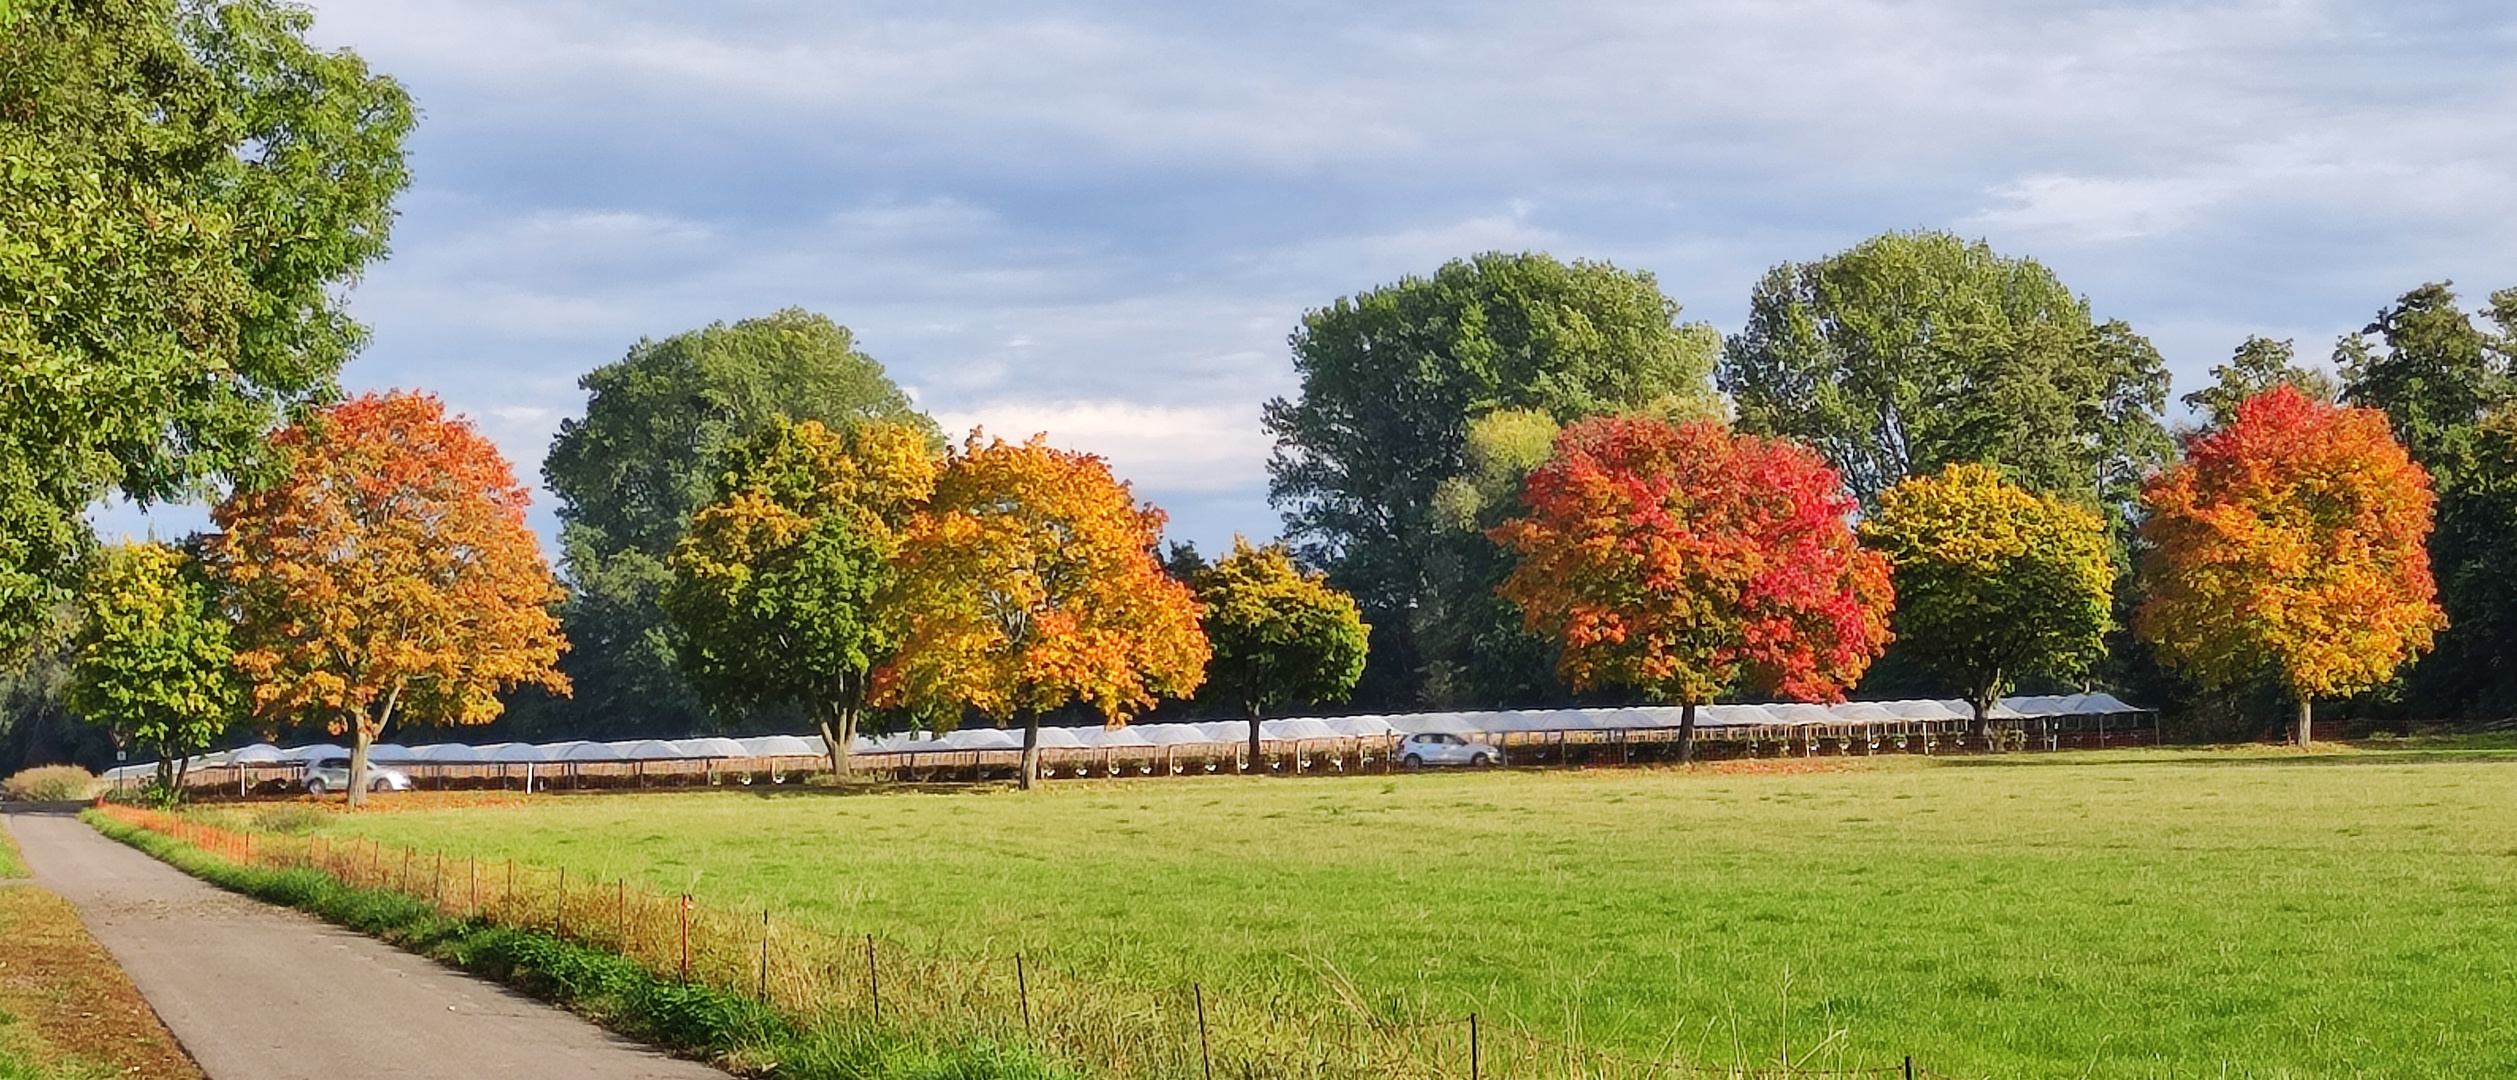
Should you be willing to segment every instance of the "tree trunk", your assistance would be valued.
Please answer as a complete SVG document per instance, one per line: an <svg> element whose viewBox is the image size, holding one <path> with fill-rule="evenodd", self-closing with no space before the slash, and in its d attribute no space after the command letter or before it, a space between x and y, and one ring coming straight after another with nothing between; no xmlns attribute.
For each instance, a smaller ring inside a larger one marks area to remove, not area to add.
<svg viewBox="0 0 2517 1080"><path fill-rule="evenodd" d="M362 715L352 724L355 734L347 795L348 806L353 809L362 806L365 792L369 750L372 739L369 728Z"/></svg>
<svg viewBox="0 0 2517 1080"><path fill-rule="evenodd" d="M1698 705L1691 700L1682 703L1682 713L1678 741L1678 757L1682 764L1690 763L1694 760L1697 711Z"/></svg>
<svg viewBox="0 0 2517 1080"><path fill-rule="evenodd" d="M1036 710L1025 709L1020 712L1024 725L1024 736L1018 784L1019 790L1032 790L1038 782L1040 759L1038 714Z"/></svg>
<svg viewBox="0 0 2517 1080"><path fill-rule="evenodd" d="M2299 700L2296 724L2296 744L2303 749L2309 748L2312 744L2312 701L2303 695Z"/></svg>
<svg viewBox="0 0 2517 1080"><path fill-rule="evenodd" d="M1988 750L1990 746L1989 725L1989 711L1990 705L1985 695L1979 693L1970 702L1972 711L1971 732L1970 737L1983 743Z"/></svg>
<svg viewBox="0 0 2517 1080"><path fill-rule="evenodd" d="M368 724L363 710L354 716L352 725L355 735L347 801L349 807L355 809L363 805L367 784L368 759L371 744L384 730L397 703L401 687L398 683L388 694L373 724Z"/></svg>
<svg viewBox="0 0 2517 1080"><path fill-rule="evenodd" d="M1245 771L1255 773L1263 771L1261 765L1261 711L1254 703L1246 707L1249 725L1248 756Z"/></svg>

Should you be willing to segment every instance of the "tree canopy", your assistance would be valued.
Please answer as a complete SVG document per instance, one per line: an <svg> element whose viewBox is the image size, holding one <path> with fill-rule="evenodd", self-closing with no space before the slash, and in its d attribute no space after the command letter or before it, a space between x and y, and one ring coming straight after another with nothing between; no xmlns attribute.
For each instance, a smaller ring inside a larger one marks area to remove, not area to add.
<svg viewBox="0 0 2517 1080"><path fill-rule="evenodd" d="M1261 716L1289 707L1342 701L1360 678L1367 656L1369 631L1353 598L1328 586L1321 575L1302 573L1281 544L1255 548L1237 536L1232 552L1198 574L1195 583L1203 613L1201 624L1211 648L1204 693L1243 705L1250 720L1250 763L1257 768Z"/></svg>
<svg viewBox="0 0 2517 1080"><path fill-rule="evenodd" d="M2312 400L2328 402L2336 400L2340 392L2334 379L2328 373L2296 364L2294 342L2250 335L2234 352L2230 360L2211 369L2213 384L2183 396L2180 400L2203 415L2206 426L2223 426L2234 419L2238 404L2278 385L2289 385Z"/></svg>
<svg viewBox="0 0 2517 1080"><path fill-rule="evenodd" d="M1935 474L1910 478L1882 494L1879 509L1861 524L1861 537L1889 560L1896 602L1891 625L1902 653L1955 686L1973 706L1977 736L1982 736L1991 705L2021 676L2077 677L2103 656L2116 574L2103 522L2089 510L2012 485L1990 466L1951 463Z"/></svg>
<svg viewBox="0 0 2517 1080"><path fill-rule="evenodd" d="M1114 727L1161 696L1186 696L1201 684L1210 652L1189 587L1167 575L1154 556L1165 515L1139 503L1097 456L1054 449L1038 439L1018 445L974 433L949 456L928 506L912 520L898 557L900 583L893 611L901 623L899 652L877 675L880 699L926 710L948 727L966 706L1001 722L1018 718L1026 731L1021 783L1028 788L1038 776L1037 729L1040 714L1078 701L1094 707Z"/></svg>
<svg viewBox="0 0 2517 1080"><path fill-rule="evenodd" d="M1708 380L1719 339L1707 326L1679 323L1680 306L1661 292L1651 275L1593 262L1562 263L1546 255L1488 253L1346 298L1305 314L1291 341L1301 394L1268 402L1263 421L1277 442L1270 464L1270 499L1281 511L1297 554L1357 598L1376 629L1367 689L1375 701L1414 701L1428 660L1420 646L1419 612L1443 596L1489 595L1494 578L1436 567L1435 549L1446 541L1435 504L1437 490L1467 471L1466 442L1470 421L1498 410L1532 410L1562 422L1602 413L1648 409L1695 417L1720 411Z"/></svg>
<svg viewBox="0 0 2517 1080"><path fill-rule="evenodd" d="M2297 740L2310 742L2310 703L2373 688L2430 645L2442 625L2426 547L2434 501L2427 475L2392 437L2383 413L2316 402L2285 384L2246 400L2228 425L2189 438L2184 461L2155 477L2145 492L2145 597L2135 615L2135 629L2171 664L2208 686L2226 686L2270 672L2300 703Z"/></svg>
<svg viewBox="0 0 2517 1080"><path fill-rule="evenodd" d="M1708 420L1675 425L1649 418L1607 417L1575 423L1559 434L1553 456L1527 478L1528 514L1493 530L1492 537L1521 556L1502 588L1534 629L1561 643L1562 675L1576 687L1621 686L1654 700L1683 703L1682 755L1691 752L1693 709L1742 684L1804 700L1838 700L1886 646L1892 594L1886 559L1859 546L1845 521L1854 507L1835 472L1811 450L1785 441L1737 435Z"/></svg>
<svg viewBox="0 0 2517 1080"><path fill-rule="evenodd" d="M932 492L936 471L924 430L891 421L868 421L835 431L810 420L795 425L780 421L731 449L717 499L700 510L670 557L674 578L660 602L676 628L675 645L682 669L707 697L736 705L785 702L804 706L825 735L833 772L843 774L875 666L889 658L894 640L879 605L893 589L900 532Z"/></svg>
<svg viewBox="0 0 2517 1080"><path fill-rule="evenodd" d="M908 425L941 449L934 427L844 326L801 308L635 344L622 359L596 369L578 380L589 395L585 416L564 421L543 466L543 476L559 502L563 565L573 587L563 619L574 648L562 664L579 688L573 709L588 722L629 729L685 731L709 725L709 716L681 672L658 598L673 576L666 562L696 511L715 496L725 449L784 421L817 421L835 430L865 420Z"/></svg>
<svg viewBox="0 0 2517 1080"><path fill-rule="evenodd" d="M2161 419L2170 378L2155 348L2121 322L2094 322L2087 304L2034 259L2006 257L1946 232L1887 233L1816 262L1777 265L1754 289L1746 329L1726 341L1718 371L1719 385L1734 401L1741 431L1803 440L1821 450L1866 507L1904 478L1963 461L1998 465L2028 489L2122 509L2134 501L2142 476L2173 455Z"/></svg>
<svg viewBox="0 0 2517 1080"><path fill-rule="evenodd" d="M207 747L241 717L242 689L236 669L229 626L212 587L189 556L164 544L146 543L103 547L91 557L82 592L82 615L65 696L70 707L87 720L112 730L117 745L137 745L157 755L159 791L181 791L174 764Z"/></svg>
<svg viewBox="0 0 2517 1080"><path fill-rule="evenodd" d="M310 47L308 9L271 0L52 2L17 4L0 57L0 299L0 348L9 392L0 395L0 637L22 638L74 581L89 536L80 514L110 490L143 502L194 494L209 478L238 479L260 467L263 434L293 410L332 394L335 373L365 338L346 310L346 287L385 252L394 198L407 183L402 144L414 116L404 90L348 52Z"/></svg>
<svg viewBox="0 0 2517 1080"><path fill-rule="evenodd" d="M233 591L239 619L237 665L250 682L258 715L320 720L334 732L355 734L351 800L363 796L367 747L393 722L484 724L501 712L500 691L527 682L565 693L568 683L553 667L565 644L552 611L562 594L524 520L529 495L493 444L429 395L370 393L320 411L273 437L287 467L272 483L240 490L213 510L212 564Z"/></svg>

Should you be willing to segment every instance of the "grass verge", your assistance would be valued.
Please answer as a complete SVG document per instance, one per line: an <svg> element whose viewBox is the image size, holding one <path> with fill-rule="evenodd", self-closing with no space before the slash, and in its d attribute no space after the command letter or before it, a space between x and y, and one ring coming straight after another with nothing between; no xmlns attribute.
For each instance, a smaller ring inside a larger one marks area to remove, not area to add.
<svg viewBox="0 0 2517 1080"><path fill-rule="evenodd" d="M101 832L220 887L271 903L288 906L449 965L499 981L570 1009L629 1037L742 1074L816 1080L1050 1080L1067 1076L1017 1049L990 1045L924 1046L867 1025L836 1021L805 1025L732 993L660 979L626 958L546 935L450 917L419 900L392 892L351 887L318 870L241 867L168 837L90 814L83 818Z"/></svg>
<svg viewBox="0 0 2517 1080"><path fill-rule="evenodd" d="M174 1080L199 1080L201 1074L108 954L87 932L68 903L53 893L30 885L0 889L0 1080L101 1080L124 1075Z"/></svg>

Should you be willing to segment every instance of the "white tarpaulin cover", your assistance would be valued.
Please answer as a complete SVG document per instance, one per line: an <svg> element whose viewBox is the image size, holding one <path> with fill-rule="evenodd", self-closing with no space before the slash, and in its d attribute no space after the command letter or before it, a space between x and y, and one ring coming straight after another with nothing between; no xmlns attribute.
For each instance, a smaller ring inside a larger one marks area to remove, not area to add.
<svg viewBox="0 0 2517 1080"><path fill-rule="evenodd" d="M1262 740L1281 743L1436 732L1478 737L1506 733L1665 729L1679 726L1683 711L1674 705L1605 708L1443 712L1265 720ZM819 736L772 735L737 739L721 737L610 742L498 743L475 746L450 741L411 748L384 742L371 747L371 760L379 764L519 764L561 762L586 763L825 756L825 744ZM1718 704L1698 708L1700 728L1751 726L1961 720L1973 714L1965 701L1919 699L1822 705L1804 703ZM1143 724L1114 729L1042 727L1039 744L1045 748L1139 748L1207 746L1222 754L1247 743L1246 720L1216 720L1190 723ZM941 733L916 732L857 738L854 753L924 753L1019 750L1020 731L978 726ZM1994 719L2121 715L2146 712L2108 694L2005 697L1989 712ZM214 768L228 764L277 766L351 755L347 748L323 743L282 750L264 743L195 757L192 768ZM109 770L109 780L147 775L154 763L137 763Z"/></svg>

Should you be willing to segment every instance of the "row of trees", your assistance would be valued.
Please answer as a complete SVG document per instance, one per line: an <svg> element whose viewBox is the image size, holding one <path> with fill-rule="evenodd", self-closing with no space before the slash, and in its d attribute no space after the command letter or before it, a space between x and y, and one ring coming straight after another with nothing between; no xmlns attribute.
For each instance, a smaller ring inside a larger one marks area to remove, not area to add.
<svg viewBox="0 0 2517 1080"><path fill-rule="evenodd" d="M2443 284L2414 289L2336 346L2339 380L2297 364L2291 343L2249 338L2187 402L2206 423L2179 432L2166 421L2168 378L2158 352L2122 321L2100 320L2044 267L1943 233L1889 233L1817 262L1779 266L1755 288L1747 328L1725 340L1680 315L1647 274L1529 254L1479 256L1311 311L1291 341L1302 393L1270 403L1265 420L1277 439L1271 492L1299 554L1357 596L1374 628L1373 660L1358 697L1375 706L1551 704L1647 695L1637 684L1574 679L1550 627L1506 600L1516 552L1487 541L1498 526L1536 511L1528 496L1561 428L1598 416L1728 420L1735 432L1801 443L1835 470L1871 545L1894 560L1959 540L1908 537L1925 491L1899 489L1959 464L1993 470L1945 478L1933 502L2037 500L2044 522L2015 521L2001 547L2054 548L2053 557L1988 590L2012 598L2000 616L1934 614L1958 581L1992 582L1993 563L1950 554L1945 580L1924 588L1919 570L1900 570L1895 640L1858 680L1866 693L1955 692L1981 700L2021 679L2114 687L2171 707L2211 698L2333 696L2369 691L2418 715L2457 716L2492 707L2511 689L2502 673L2517 607L2499 547L2512 541L2512 443L2512 293L2495 295L2483 330ZM2387 517L2436 563L2450 627L2406 677L2397 670L2430 639L2392 622L2413 649L2380 653L2387 676L2305 686L2263 650L2205 664L2183 647L2134 633L2136 605L2164 594L2171 531L2144 526L2166 508L2152 484L2218 452L2206 436L2235 424L2241 404L2277 386L2320 408L2358 406L2419 467L2394 484L2437 493L2439 527L2433 537L2426 514ZM2029 663L2003 652L2074 656L2070 662Z"/></svg>

